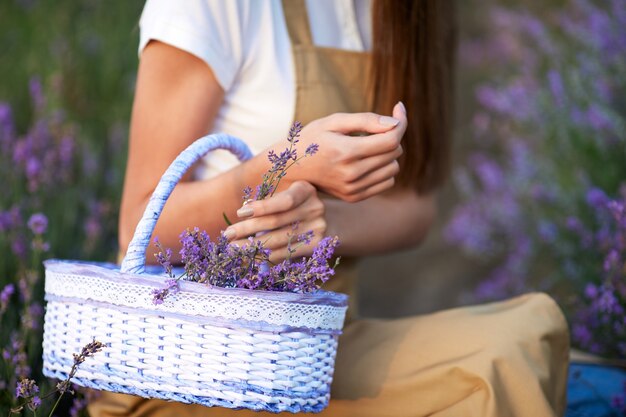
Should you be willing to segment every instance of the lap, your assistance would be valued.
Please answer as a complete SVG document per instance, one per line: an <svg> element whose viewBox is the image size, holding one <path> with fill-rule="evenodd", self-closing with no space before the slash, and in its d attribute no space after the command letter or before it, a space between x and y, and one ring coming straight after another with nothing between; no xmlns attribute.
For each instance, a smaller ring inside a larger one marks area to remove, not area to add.
<svg viewBox="0 0 626 417"><path fill-rule="evenodd" d="M330 404L320 415L325 417L374 416L438 416L469 415L492 416L550 416L562 414L567 374L568 340L567 327L560 311L550 298L542 294L530 294L503 302L455 309L433 314L394 320L357 320L347 326L340 340ZM194 416L238 417L272 415L244 410L232 410L150 400L125 395L106 393L89 407L92 417L125 416L177 417Z"/></svg>

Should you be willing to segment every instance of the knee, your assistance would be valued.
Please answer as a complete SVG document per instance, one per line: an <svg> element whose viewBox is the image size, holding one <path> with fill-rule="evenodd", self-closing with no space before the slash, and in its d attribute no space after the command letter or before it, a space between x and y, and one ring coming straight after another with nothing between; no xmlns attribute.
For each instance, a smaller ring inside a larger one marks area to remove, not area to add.
<svg viewBox="0 0 626 417"><path fill-rule="evenodd" d="M569 344L569 335L567 323L561 309L551 297L544 293L530 293L515 298L504 303L504 308L499 315L498 326L492 333L491 348L498 350L503 350L506 356L513 350L522 350L526 356L529 352L545 353L552 351L568 354Z"/></svg>
<svg viewBox="0 0 626 417"><path fill-rule="evenodd" d="M549 343L555 347L569 347L569 332L567 322L563 313L557 303L548 295L544 293L532 293L524 296L524 305L523 307L524 317L527 317L527 324L520 321L519 326L526 330L522 333L539 340Z"/></svg>
<svg viewBox="0 0 626 417"><path fill-rule="evenodd" d="M551 297L542 293L531 293L510 301L515 305L509 312L506 323L500 323L506 330L503 335L496 336L488 354L495 377L501 381L514 380L525 381L525 390L536 392L533 397L536 401L541 397L545 404L554 410L562 410L564 405L569 353L569 334L566 321L559 307Z"/></svg>

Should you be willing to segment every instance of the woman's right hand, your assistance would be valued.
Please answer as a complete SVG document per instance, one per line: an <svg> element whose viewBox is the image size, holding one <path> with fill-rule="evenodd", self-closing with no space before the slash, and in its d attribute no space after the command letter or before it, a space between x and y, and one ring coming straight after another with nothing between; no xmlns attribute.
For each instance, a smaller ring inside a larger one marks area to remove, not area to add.
<svg viewBox="0 0 626 417"><path fill-rule="evenodd" d="M401 141L407 125L406 112L401 102L393 108L393 118L372 113L336 113L309 123L301 130L299 147L305 148L312 143L318 143L319 151L313 156L292 167L285 179L294 181L299 179L307 181L314 185L320 190L347 202L361 201L391 188L395 182L394 177L399 171L398 159L402 153ZM348 136L352 133L366 133L368 136Z"/></svg>

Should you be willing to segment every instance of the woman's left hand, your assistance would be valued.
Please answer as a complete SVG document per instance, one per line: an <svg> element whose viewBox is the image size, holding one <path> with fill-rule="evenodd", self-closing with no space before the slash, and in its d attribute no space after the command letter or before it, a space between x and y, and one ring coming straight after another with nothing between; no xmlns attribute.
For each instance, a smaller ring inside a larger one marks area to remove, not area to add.
<svg viewBox="0 0 626 417"><path fill-rule="evenodd" d="M313 237L310 244L297 245L294 240L293 245L298 247L296 251L292 256L307 256L311 255L315 246L326 235L327 227L324 202L318 197L316 188L307 181L296 181L285 190L274 195L264 200L254 201L246 204L237 211L238 216L243 220L228 227L223 234L233 243L241 245L247 243L248 236L256 236L256 239L265 242L265 247L273 251L269 259L273 262L279 262L287 258L289 254L287 246L290 234L300 234L309 231L313 231ZM297 222L299 227L294 231L292 225Z"/></svg>

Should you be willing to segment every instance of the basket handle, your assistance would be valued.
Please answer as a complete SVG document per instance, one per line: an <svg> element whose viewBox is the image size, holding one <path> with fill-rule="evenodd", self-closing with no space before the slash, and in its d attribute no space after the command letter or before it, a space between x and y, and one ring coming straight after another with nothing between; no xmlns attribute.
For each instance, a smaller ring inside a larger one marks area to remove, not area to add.
<svg viewBox="0 0 626 417"><path fill-rule="evenodd" d="M145 270L145 263L146 251L156 224L166 202L174 188L188 169L205 154L216 149L226 149L233 153L240 161L244 161L252 157L252 153L246 144L238 138L223 133L205 136L195 141L179 154L167 169L159 181L137 226L132 240L129 245L127 252L122 262L121 271L127 273L142 274Z"/></svg>

